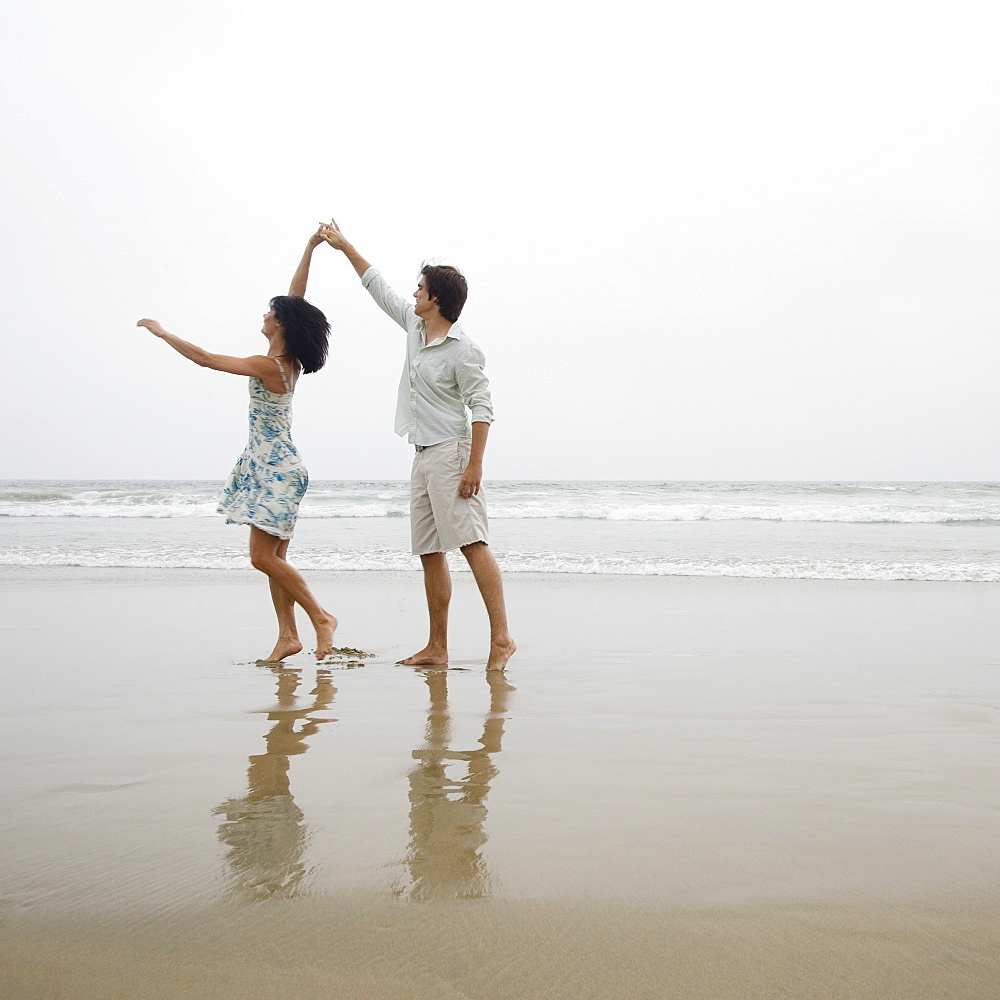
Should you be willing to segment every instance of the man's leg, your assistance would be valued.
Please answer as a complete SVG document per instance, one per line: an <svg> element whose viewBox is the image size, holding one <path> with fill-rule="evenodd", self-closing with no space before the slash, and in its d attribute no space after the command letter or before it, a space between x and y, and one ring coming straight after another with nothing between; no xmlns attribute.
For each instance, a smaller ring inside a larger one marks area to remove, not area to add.
<svg viewBox="0 0 1000 1000"><path fill-rule="evenodd" d="M447 637L448 613L452 590L450 574L444 550L437 533L432 503L429 494L428 466L433 466L433 454L425 450L416 454L411 472L411 489L410 506L412 551L420 556L423 572L429 619L429 639L424 649L398 662L408 665L446 665L448 661Z"/></svg>
<svg viewBox="0 0 1000 1000"><path fill-rule="evenodd" d="M437 552L420 556L424 575L424 582L429 618L429 638L426 648L398 662L407 665L447 665L448 661L447 636L448 624L448 613L452 590L451 579L445 552Z"/></svg>
<svg viewBox="0 0 1000 1000"><path fill-rule="evenodd" d="M487 669L501 671L516 650L516 645L509 636L501 574L489 546L484 542L480 541L461 547L462 552L469 564L483 598L490 622L491 640Z"/></svg>

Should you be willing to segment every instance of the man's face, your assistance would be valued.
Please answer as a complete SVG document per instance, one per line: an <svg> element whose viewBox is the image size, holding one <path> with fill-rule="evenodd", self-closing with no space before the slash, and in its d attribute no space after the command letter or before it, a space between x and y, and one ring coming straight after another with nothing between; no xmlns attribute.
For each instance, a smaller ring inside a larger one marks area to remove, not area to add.
<svg viewBox="0 0 1000 1000"><path fill-rule="evenodd" d="M425 276L421 275L416 291L414 292L415 304L415 313L418 317L425 318L432 312L437 303L437 299L431 299L428 295Z"/></svg>

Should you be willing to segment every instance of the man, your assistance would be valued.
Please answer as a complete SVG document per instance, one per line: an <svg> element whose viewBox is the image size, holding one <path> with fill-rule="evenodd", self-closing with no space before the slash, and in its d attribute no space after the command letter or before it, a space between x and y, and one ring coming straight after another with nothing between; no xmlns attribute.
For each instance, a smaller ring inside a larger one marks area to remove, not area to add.
<svg viewBox="0 0 1000 1000"><path fill-rule="evenodd" d="M488 545L488 525L482 483L483 456L493 412L483 353L465 334L458 321L468 293L464 276L454 267L424 265L412 305L397 294L345 238L334 220L320 229L326 241L346 256L377 304L407 332L406 355L397 402L395 430L416 449L411 478L411 532L413 552L421 557L429 617L429 639L424 649L399 662L411 666L448 664L447 629L452 585L445 552L459 547L469 564L489 615L491 638L487 669L501 671L517 648L508 632L501 575Z"/></svg>

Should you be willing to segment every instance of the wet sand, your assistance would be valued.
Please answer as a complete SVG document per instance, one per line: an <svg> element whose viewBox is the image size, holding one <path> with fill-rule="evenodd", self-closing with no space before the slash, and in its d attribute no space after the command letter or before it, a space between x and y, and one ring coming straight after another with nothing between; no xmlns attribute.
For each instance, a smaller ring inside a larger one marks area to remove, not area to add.
<svg viewBox="0 0 1000 1000"><path fill-rule="evenodd" d="M395 665L424 638L424 607L418 574L312 574L311 581L343 623L337 644L369 650L375 657L342 656L319 668L303 653L278 670L253 664L272 642L266 589L252 572L3 570L0 586L4 641L2 723L4 809L0 819L0 978L12 997L238 997L451 998L620 997L986 998L999 979L1000 665L996 586L975 584L875 583L518 575L508 578L511 621L520 650L503 680L485 677L484 613L468 573L456 577L451 670L422 671Z"/></svg>

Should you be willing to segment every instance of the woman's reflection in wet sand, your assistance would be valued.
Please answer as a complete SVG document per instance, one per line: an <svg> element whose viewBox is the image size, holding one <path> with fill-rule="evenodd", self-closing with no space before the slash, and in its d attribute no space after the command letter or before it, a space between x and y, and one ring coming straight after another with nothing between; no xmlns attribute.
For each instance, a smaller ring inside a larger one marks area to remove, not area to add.
<svg viewBox="0 0 1000 1000"><path fill-rule="evenodd" d="M405 861L410 877L394 888L395 895L410 900L480 898L490 895L493 881L481 852L488 838L483 825L487 814L485 801L498 770L493 755L500 752L509 693L514 689L499 672L487 672L490 700L479 748L464 751L448 749L451 741L451 720L447 699L447 671L423 671L430 698L424 747L412 752L417 764L409 771L410 839Z"/></svg>
<svg viewBox="0 0 1000 1000"><path fill-rule="evenodd" d="M226 819L219 827L219 840L229 846L225 858L231 878L237 890L253 898L287 898L303 893L307 871L302 857L309 837L302 813L291 795L289 781L289 757L306 752L308 739L325 723L336 720L311 718L312 713L328 709L336 693L329 670L317 669L313 701L307 708L296 707L296 693L301 679L299 671L275 666L278 706L267 715L275 723L265 737L266 752L249 757L248 780L249 790L244 797L227 800L215 808L213 815L225 815ZM305 720L300 729L294 728L299 720Z"/></svg>

